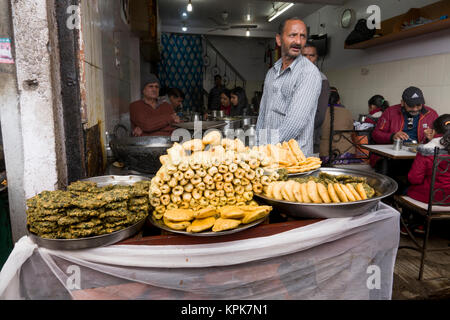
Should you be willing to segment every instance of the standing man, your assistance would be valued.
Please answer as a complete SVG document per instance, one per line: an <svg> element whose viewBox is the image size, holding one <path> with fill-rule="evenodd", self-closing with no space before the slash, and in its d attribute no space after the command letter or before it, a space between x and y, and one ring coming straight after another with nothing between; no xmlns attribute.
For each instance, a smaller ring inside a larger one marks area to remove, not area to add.
<svg viewBox="0 0 450 320"><path fill-rule="evenodd" d="M301 49L305 45L307 37L307 28L304 22L295 17L281 22L276 38L277 45L281 47L281 57L268 72L266 76L263 95L257 125L259 144L283 142L295 139L306 156L311 156L313 152L313 141L314 121L318 100L321 90L322 79L319 70L306 58L301 55Z"/></svg>
<svg viewBox="0 0 450 320"><path fill-rule="evenodd" d="M314 135L313 133L314 141L314 148L313 146L314 153L319 153L320 149L320 143L321 137L322 127L327 109L330 92L329 82L326 76L321 72L320 72L322 79L322 87L317 106L314 123ZM302 55L310 60L313 64L317 66L318 57L317 48L312 44L306 43L302 50Z"/></svg>
<svg viewBox="0 0 450 320"><path fill-rule="evenodd" d="M166 102L158 103L160 84L158 78L152 73L145 82L143 89L143 99L134 102L130 104L130 119L133 132L133 136L170 136L174 129L171 124L180 122L180 118L176 115L172 105Z"/></svg>
<svg viewBox="0 0 450 320"><path fill-rule="evenodd" d="M210 91L208 98L208 110L220 110L221 103L220 98L222 92L223 92L224 88L222 84L222 79L220 75L216 75L214 78L215 85Z"/></svg>

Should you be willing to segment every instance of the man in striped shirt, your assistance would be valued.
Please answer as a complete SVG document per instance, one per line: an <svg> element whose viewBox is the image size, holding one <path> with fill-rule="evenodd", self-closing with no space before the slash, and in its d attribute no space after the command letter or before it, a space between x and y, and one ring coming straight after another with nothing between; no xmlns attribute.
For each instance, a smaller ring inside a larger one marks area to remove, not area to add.
<svg viewBox="0 0 450 320"><path fill-rule="evenodd" d="M268 72L265 79L264 89L260 107L260 111L256 127L257 131L259 144L276 143L296 139L305 156L311 156L313 152L313 142L314 120L319 96L321 91L322 78L318 68L300 53L307 40L307 29L305 23L297 18L289 18L281 23L276 38L277 45L281 47L281 57Z"/></svg>

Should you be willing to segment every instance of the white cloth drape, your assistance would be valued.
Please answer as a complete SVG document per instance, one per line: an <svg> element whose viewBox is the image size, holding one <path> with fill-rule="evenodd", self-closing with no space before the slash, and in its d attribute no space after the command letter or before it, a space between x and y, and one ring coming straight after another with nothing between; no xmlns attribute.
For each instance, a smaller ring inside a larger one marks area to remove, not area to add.
<svg viewBox="0 0 450 320"><path fill-rule="evenodd" d="M212 244L151 246L143 245L113 245L106 247L72 251L51 250L39 247L27 237L19 239L0 274L0 299L62 299L79 298L190 299L391 299L393 273L399 238L399 212L381 202L376 210L356 217L330 219L270 236ZM102 296L88 295L94 288L101 288Z"/></svg>

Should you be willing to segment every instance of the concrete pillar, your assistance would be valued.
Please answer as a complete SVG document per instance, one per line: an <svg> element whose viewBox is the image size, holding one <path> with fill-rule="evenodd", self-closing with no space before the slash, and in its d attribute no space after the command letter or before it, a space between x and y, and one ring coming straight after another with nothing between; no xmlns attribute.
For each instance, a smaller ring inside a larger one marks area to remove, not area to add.
<svg viewBox="0 0 450 320"><path fill-rule="evenodd" d="M0 85L2 129L10 199L10 209L13 238L14 242L26 233L26 225L25 200L44 190L54 190L67 185L67 171L65 155L64 132L62 113L57 27L54 10L54 0L14 0L10 2L12 15L13 43L15 50L15 64L16 82L15 87L9 78L7 88ZM6 95L6 101L3 97L2 90Z"/></svg>

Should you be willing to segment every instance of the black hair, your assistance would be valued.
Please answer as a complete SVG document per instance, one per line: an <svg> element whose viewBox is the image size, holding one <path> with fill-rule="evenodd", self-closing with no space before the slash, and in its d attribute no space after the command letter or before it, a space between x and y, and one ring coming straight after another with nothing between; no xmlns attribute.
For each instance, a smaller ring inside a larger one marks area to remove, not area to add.
<svg viewBox="0 0 450 320"><path fill-rule="evenodd" d="M440 116L433 122L433 127L437 134L443 134L443 136L440 141L446 151L450 153L450 114L444 114Z"/></svg>
<svg viewBox="0 0 450 320"><path fill-rule="evenodd" d="M231 92L230 90L225 88L226 89L223 89L221 93L225 94L230 100L231 96Z"/></svg>
<svg viewBox="0 0 450 320"><path fill-rule="evenodd" d="M368 101L368 105L374 105L377 107L382 109L382 111L385 111L389 106L389 102L385 100L383 96L379 95L373 95Z"/></svg>
<svg viewBox="0 0 450 320"><path fill-rule="evenodd" d="M216 80L218 78L222 79L222 77L218 74L214 76L214 80Z"/></svg>
<svg viewBox="0 0 450 320"><path fill-rule="evenodd" d="M329 100L328 102L330 106L333 106L338 104L340 100L340 98L339 94L335 91L331 91L330 93Z"/></svg>
<svg viewBox="0 0 450 320"><path fill-rule="evenodd" d="M183 91L177 88L171 88L167 90L167 94L169 97L172 96L177 98L181 98L184 99L185 97Z"/></svg>
<svg viewBox="0 0 450 320"><path fill-rule="evenodd" d="M287 21L294 20L298 20L303 21L300 18L295 16L296 17L293 17L287 18L281 21L278 28L278 34L281 35L283 34L284 28Z"/></svg>
<svg viewBox="0 0 450 320"><path fill-rule="evenodd" d="M238 103L236 107L238 107L247 108L248 104L248 101L245 90L241 87L235 87L235 88L231 90L231 94L236 95L238 98Z"/></svg>
<svg viewBox="0 0 450 320"><path fill-rule="evenodd" d="M306 44L302 47L305 48L309 48L307 47L315 48L317 53L317 46L310 42L306 42Z"/></svg>
<svg viewBox="0 0 450 320"><path fill-rule="evenodd" d="M338 89L336 87L332 86L330 87L330 91L333 91L338 92Z"/></svg>

